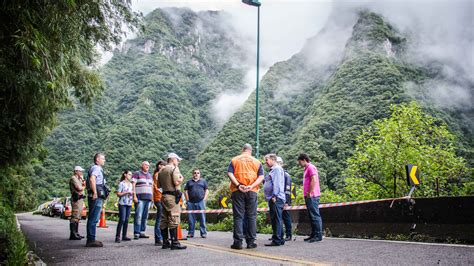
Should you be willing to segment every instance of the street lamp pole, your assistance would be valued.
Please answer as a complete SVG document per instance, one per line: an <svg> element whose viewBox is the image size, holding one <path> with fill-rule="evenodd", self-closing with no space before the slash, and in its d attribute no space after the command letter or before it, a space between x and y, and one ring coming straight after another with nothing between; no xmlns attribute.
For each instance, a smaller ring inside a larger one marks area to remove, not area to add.
<svg viewBox="0 0 474 266"><path fill-rule="evenodd" d="M256 145L256 156L258 159L259 155L259 65L260 59L259 61L260 53L260 9L261 3L257 0L242 0L243 3L253 6L257 7L258 12L257 19L257 53L256 86L256 118L255 125Z"/></svg>

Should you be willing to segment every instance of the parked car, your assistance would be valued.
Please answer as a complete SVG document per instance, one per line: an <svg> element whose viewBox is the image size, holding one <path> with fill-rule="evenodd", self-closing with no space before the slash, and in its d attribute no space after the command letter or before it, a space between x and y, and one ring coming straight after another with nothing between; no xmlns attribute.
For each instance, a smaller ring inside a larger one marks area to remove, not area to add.
<svg viewBox="0 0 474 266"><path fill-rule="evenodd" d="M65 197L67 198L64 198L62 203L64 207L63 212L62 212L60 217L64 219L70 219L72 214L72 210L71 199L70 197ZM82 219L86 219L87 215L87 208L84 204L81 214L81 217Z"/></svg>
<svg viewBox="0 0 474 266"><path fill-rule="evenodd" d="M54 199L49 205L47 209L47 215L51 216L52 217L56 216L60 216L63 211L64 207L64 206L60 200L61 199Z"/></svg>
<svg viewBox="0 0 474 266"><path fill-rule="evenodd" d="M49 204L52 202L45 202L47 203L43 203L41 206L41 214L44 216L48 215L49 209L48 211Z"/></svg>

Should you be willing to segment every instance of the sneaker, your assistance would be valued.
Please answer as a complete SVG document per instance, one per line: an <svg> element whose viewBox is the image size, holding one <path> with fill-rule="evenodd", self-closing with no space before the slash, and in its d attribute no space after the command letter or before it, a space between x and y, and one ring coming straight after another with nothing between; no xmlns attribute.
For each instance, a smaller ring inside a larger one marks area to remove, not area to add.
<svg viewBox="0 0 474 266"><path fill-rule="evenodd" d="M257 248L257 244L254 242L250 242L252 243L247 243L247 249L252 249Z"/></svg>
<svg viewBox="0 0 474 266"><path fill-rule="evenodd" d="M140 235L139 234L135 234L134 236L134 240L138 240L140 237Z"/></svg>
<svg viewBox="0 0 474 266"><path fill-rule="evenodd" d="M120 243L121 242L119 237L116 237L115 239L115 243Z"/></svg>
<svg viewBox="0 0 474 266"><path fill-rule="evenodd" d="M123 236L122 241L131 241L131 238L125 237L124 238Z"/></svg>
<svg viewBox="0 0 474 266"><path fill-rule="evenodd" d="M187 238L193 238L195 236L191 235L187 235Z"/></svg>
<svg viewBox="0 0 474 266"><path fill-rule="evenodd" d="M234 249L241 250L242 248L242 243L236 242L234 242L230 247L232 248L230 249Z"/></svg>
<svg viewBox="0 0 474 266"><path fill-rule="evenodd" d="M169 240L164 240L166 241L163 241L162 249L169 249L171 246L171 244Z"/></svg>
<svg viewBox="0 0 474 266"><path fill-rule="evenodd" d="M86 247L103 247L103 243L99 241L93 240L95 241L89 241L86 243Z"/></svg>
<svg viewBox="0 0 474 266"><path fill-rule="evenodd" d="M320 242L322 241L322 238L314 237L308 241L309 243Z"/></svg>
<svg viewBox="0 0 474 266"><path fill-rule="evenodd" d="M201 238L207 238L207 236L208 235L205 234L201 235Z"/></svg>
<svg viewBox="0 0 474 266"><path fill-rule="evenodd" d="M315 236L311 235L303 240L306 242L310 240Z"/></svg>
<svg viewBox="0 0 474 266"><path fill-rule="evenodd" d="M147 238L145 239L149 238L149 236L143 233L142 232L139 236L139 238Z"/></svg>
<svg viewBox="0 0 474 266"><path fill-rule="evenodd" d="M155 246L162 246L163 244L164 243L160 240L156 241L155 242Z"/></svg>
<svg viewBox="0 0 474 266"><path fill-rule="evenodd" d="M266 246L279 246L281 245L273 241L267 244L264 245Z"/></svg>
<svg viewBox="0 0 474 266"><path fill-rule="evenodd" d="M285 241L291 241L292 240L292 236L290 235L291 236L286 236Z"/></svg>

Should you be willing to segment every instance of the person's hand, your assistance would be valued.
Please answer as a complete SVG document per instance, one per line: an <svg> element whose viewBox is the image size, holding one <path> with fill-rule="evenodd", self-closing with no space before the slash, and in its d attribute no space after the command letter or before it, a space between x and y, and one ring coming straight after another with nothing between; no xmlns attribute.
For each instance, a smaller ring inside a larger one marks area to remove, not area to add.
<svg viewBox="0 0 474 266"><path fill-rule="evenodd" d="M138 199L137 196L134 196L134 202L137 203L138 203Z"/></svg>
<svg viewBox="0 0 474 266"><path fill-rule="evenodd" d="M276 197L272 197L271 201L272 200L275 204L276 200Z"/></svg>
<svg viewBox="0 0 474 266"><path fill-rule="evenodd" d="M289 206L286 202L284 205L284 208L290 207Z"/></svg>
<svg viewBox="0 0 474 266"><path fill-rule="evenodd" d="M239 185L238 187L239 191L243 192L244 193L248 192L246 190L246 186L242 185Z"/></svg>
<svg viewBox="0 0 474 266"><path fill-rule="evenodd" d="M97 193L93 193L92 200L96 200L97 198Z"/></svg>
<svg viewBox="0 0 474 266"><path fill-rule="evenodd" d="M245 188L246 192L248 192L252 190L252 186L248 185L250 186L246 186Z"/></svg>

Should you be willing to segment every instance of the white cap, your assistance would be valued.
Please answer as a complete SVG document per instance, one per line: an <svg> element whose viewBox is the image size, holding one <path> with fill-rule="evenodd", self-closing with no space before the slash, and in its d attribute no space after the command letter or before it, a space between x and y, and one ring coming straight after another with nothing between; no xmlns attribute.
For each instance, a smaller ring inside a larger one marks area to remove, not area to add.
<svg viewBox="0 0 474 266"><path fill-rule="evenodd" d="M74 171L79 171L83 172L85 170L80 166L75 166L74 169Z"/></svg>
<svg viewBox="0 0 474 266"><path fill-rule="evenodd" d="M283 159L281 157L277 157L276 162L280 164L282 164L283 163Z"/></svg>
<svg viewBox="0 0 474 266"><path fill-rule="evenodd" d="M180 157L175 153L169 153L168 155L168 159L175 158L179 161L180 161L183 159Z"/></svg>

